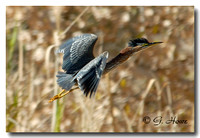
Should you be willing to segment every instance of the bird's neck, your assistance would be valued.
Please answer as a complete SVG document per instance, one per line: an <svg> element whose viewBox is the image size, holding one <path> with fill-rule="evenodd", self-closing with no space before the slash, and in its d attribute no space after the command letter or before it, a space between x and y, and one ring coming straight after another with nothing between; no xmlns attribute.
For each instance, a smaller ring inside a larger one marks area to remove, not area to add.
<svg viewBox="0 0 200 138"><path fill-rule="evenodd" d="M135 54L134 53L139 51L142 50L142 46L138 46L134 47L127 47L121 50L119 54L108 62L106 65L105 69L104 70L104 74L108 73L109 71L115 68L119 65L123 63L131 56L133 55L131 54Z"/></svg>

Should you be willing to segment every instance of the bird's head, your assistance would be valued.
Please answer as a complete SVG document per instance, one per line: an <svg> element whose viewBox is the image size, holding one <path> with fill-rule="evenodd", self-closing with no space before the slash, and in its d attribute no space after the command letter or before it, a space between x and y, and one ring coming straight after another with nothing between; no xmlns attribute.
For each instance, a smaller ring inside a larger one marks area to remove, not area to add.
<svg viewBox="0 0 200 138"><path fill-rule="evenodd" d="M142 46L144 48L152 46L157 44L164 43L162 42L149 42L147 39L143 38L136 38L138 39L130 40L128 46L131 47Z"/></svg>

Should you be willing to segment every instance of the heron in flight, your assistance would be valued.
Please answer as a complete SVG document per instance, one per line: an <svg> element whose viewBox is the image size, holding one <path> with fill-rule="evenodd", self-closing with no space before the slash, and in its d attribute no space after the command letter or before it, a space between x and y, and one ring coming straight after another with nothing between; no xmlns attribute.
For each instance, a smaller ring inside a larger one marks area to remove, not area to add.
<svg viewBox="0 0 200 138"><path fill-rule="evenodd" d="M124 62L131 56L135 53L142 50L154 45L162 43L163 42L148 42L148 40L144 38L139 38L132 40L130 40L127 47L121 50L119 54L108 62L107 61L109 53L106 51L101 54L97 57L94 57L93 53L93 49L96 42L98 38L96 35L92 34L82 34L82 35L74 37L68 40L62 44L56 52L57 53L63 53L63 61L62 68L65 72L59 72L56 76L58 85L64 90L61 92L52 98L51 98L49 102L51 102L64 96L75 89L81 88L80 89L86 96L86 98L89 94L90 96L95 95L101 76L107 73L118 66ZM75 85L79 86L73 89L72 87Z"/></svg>

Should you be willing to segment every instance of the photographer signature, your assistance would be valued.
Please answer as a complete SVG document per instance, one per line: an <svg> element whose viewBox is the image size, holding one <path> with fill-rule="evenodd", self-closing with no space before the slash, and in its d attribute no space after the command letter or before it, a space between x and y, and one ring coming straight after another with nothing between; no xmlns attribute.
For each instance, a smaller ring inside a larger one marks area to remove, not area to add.
<svg viewBox="0 0 200 138"><path fill-rule="evenodd" d="M176 119L178 118L176 116L172 117L169 118L171 119L165 120L164 120L162 116L158 116L156 117L151 121L155 124L153 125L157 126L163 124L163 123L168 124L188 124L187 120ZM143 122L146 124L150 123L151 119L149 116L145 116L143 119Z"/></svg>

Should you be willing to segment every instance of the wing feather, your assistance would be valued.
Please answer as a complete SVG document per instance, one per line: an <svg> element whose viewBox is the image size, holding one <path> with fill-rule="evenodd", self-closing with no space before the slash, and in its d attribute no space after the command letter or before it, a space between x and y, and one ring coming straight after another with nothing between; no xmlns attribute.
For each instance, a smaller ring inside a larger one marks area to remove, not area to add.
<svg viewBox="0 0 200 138"><path fill-rule="evenodd" d="M79 88L83 91L86 96L90 95L90 97L95 94L96 91L101 77L106 64L106 63L108 56L108 52L105 52L96 58L92 60L79 71L74 78L75 79L77 80Z"/></svg>
<svg viewBox="0 0 200 138"><path fill-rule="evenodd" d="M62 53L64 54L63 58L63 62L62 69L66 71L67 74L72 74L78 71L82 68L89 62L93 59L94 59L93 53L93 49L94 45L97 40L97 36L93 34L85 34L75 37L72 38L63 43L60 47L56 52L57 53Z"/></svg>
<svg viewBox="0 0 200 138"><path fill-rule="evenodd" d="M70 90L75 83L73 80L73 75L71 74L67 74L63 72L58 72L57 76L56 74L57 79L58 77L57 82L60 87L62 87L62 89L64 89L68 91L69 90Z"/></svg>

